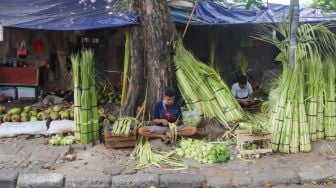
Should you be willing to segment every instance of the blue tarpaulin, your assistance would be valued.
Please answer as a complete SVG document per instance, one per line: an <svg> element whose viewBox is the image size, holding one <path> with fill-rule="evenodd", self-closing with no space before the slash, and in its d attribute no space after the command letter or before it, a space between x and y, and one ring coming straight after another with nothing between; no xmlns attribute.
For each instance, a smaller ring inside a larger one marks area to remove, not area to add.
<svg viewBox="0 0 336 188"><path fill-rule="evenodd" d="M270 4L267 6L260 7L254 10L245 10L244 5L240 5L220 2L198 1L196 4L195 12L191 20L191 25L222 25L245 24L250 24L273 23L279 23L288 20L289 7L288 5ZM324 14L320 12L320 10L308 8L300 8L300 23L313 22L336 21L336 14ZM174 22L186 24L188 20L191 13L191 8L187 9L174 6L171 6L171 16Z"/></svg>
<svg viewBox="0 0 336 188"><path fill-rule="evenodd" d="M137 24L137 16L122 9L120 3L122 2L118 0L111 0L110 4L107 1L97 0L94 4L89 1L67 0L0 0L0 22L5 26L20 28L38 29L57 30L81 30L102 28L111 27L117 27Z"/></svg>
<svg viewBox="0 0 336 188"><path fill-rule="evenodd" d="M110 4L105 0L98 0L94 3L91 3L90 0L0 0L0 21L4 26L20 28L56 30L80 30L117 27L137 24L137 16L123 9L121 5L122 0L110 0ZM197 1L195 11L191 21L191 25L222 25L245 24L274 23L282 22L288 20L289 5L283 5L273 4L253 10L245 10L243 5L232 4L220 2L202 1ZM309 22L336 21L336 14L320 14L319 10L307 8L301 8L300 13L300 23ZM177 23L187 24L191 11L190 7L189 9L174 6L170 6L172 20Z"/></svg>

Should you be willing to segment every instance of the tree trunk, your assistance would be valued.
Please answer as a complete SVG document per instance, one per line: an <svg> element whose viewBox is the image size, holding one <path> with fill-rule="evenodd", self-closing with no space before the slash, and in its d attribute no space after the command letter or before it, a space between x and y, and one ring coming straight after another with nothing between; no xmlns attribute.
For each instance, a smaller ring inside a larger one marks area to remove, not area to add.
<svg viewBox="0 0 336 188"><path fill-rule="evenodd" d="M171 48L170 43L174 36L175 32L175 26L171 20L168 11L167 5L165 0L140 0L141 3L140 7L141 11L143 31L144 53L144 59L147 77L147 100L146 109L151 111L155 104L158 100L162 99L165 87L173 85L172 80L173 80L172 63Z"/></svg>
<svg viewBox="0 0 336 188"><path fill-rule="evenodd" d="M142 103L145 99L145 94L147 89L147 96L146 111L151 111L153 108L156 101L160 100L163 96L164 88L173 84L172 60L171 51L171 42L175 34L175 26L170 19L167 6L166 1L162 0L152 1L154 0L141 0L133 2L133 7L138 6L141 24L132 28L131 51L131 79L125 103L122 107L122 113L126 115L134 115L136 110L136 106ZM137 12L135 9L133 11Z"/></svg>
<svg viewBox="0 0 336 188"><path fill-rule="evenodd" d="M127 93L127 96L124 104L121 110L123 115L134 116L136 110L136 106L139 104L139 100L138 100L140 95L141 89L144 88L144 71L143 50L141 34L141 28L139 27L132 27L131 30L131 67L130 71L131 75L129 86Z"/></svg>
<svg viewBox="0 0 336 188"><path fill-rule="evenodd" d="M289 56L289 66L292 67L295 65L295 53L297 46L297 31L299 23L299 0L291 0L290 9L291 9L290 16L290 31Z"/></svg>

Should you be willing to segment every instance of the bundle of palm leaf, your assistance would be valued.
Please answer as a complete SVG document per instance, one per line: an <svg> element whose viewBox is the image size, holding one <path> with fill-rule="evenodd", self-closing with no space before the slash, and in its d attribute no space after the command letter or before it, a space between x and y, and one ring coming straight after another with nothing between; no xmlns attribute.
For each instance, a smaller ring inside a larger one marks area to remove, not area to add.
<svg viewBox="0 0 336 188"><path fill-rule="evenodd" d="M325 135L326 139L332 140L336 140L336 93L335 88L336 76L335 72L336 68L334 59L333 59L329 57L326 59L325 74L325 79L326 83L325 88L325 94L324 115L324 123Z"/></svg>
<svg viewBox="0 0 336 188"><path fill-rule="evenodd" d="M95 78L94 65L93 52L90 50L84 50L81 55L81 58L77 55L72 55L71 58L73 70L74 92L74 106L75 104L74 113L74 118L76 125L77 138L80 137L81 143L89 143L93 141L98 139L99 128L97 102L96 92L95 85Z"/></svg>
<svg viewBox="0 0 336 188"><path fill-rule="evenodd" d="M289 45L289 28L287 24L283 23L276 26L263 26L259 27L259 32L256 38L275 45L281 52L275 59L283 63L283 72L277 90L279 91L275 99L271 102L272 106L272 111L269 122L271 127L273 147L273 150L288 153L290 152L295 153L299 151L303 152L307 152L311 150L310 139L314 140L323 137L323 134L316 134L317 131L324 131L321 125L321 121L323 94L323 89L321 89L322 71L322 66L319 62L320 57L316 54L328 54L332 53L336 44L336 37L329 29L331 25L321 23L316 25L306 24L301 25L298 29L298 42L295 54L295 66L289 66L287 61ZM308 84L304 87L305 82L303 75L306 74L303 64L309 62L311 66L307 68L307 74L306 79ZM273 30L277 31L280 37L273 37ZM309 98L305 104L305 96ZM325 128L328 127L325 122Z"/></svg>
<svg viewBox="0 0 336 188"><path fill-rule="evenodd" d="M204 64L198 60L189 52L184 48L182 42L178 41L176 48L176 53L174 57L174 63L176 67L176 74L178 82L178 86L189 110L193 110L197 107L207 118L217 118L223 125L228 125L228 122L237 121L244 117L244 112L232 94L228 86L223 81L218 73L212 68Z"/></svg>

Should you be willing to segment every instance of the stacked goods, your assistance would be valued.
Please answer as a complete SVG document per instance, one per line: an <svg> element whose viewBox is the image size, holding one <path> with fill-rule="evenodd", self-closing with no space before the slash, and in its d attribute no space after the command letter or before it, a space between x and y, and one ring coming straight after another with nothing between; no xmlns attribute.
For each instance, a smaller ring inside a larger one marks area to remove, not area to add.
<svg viewBox="0 0 336 188"><path fill-rule="evenodd" d="M287 152L291 152L295 153L299 151L306 152L311 151L310 139L315 140L318 138L323 138L323 129L328 138L327 131L331 139L335 138L333 132L336 132L333 125L335 121L333 117L335 113L335 107L331 104L324 104L324 110L322 101L335 101L335 81L334 68L327 68L327 77L323 78L322 74L321 56L329 56L334 53L336 42L336 37L334 33L330 31L331 25L321 23L313 25L309 24L300 25L297 34L298 42L295 53L295 65L288 65L289 37L290 32L287 24L283 23L276 26L260 26L260 32L257 38L261 40L275 45L280 50L280 54L276 58L277 61L282 61L283 65L283 72L277 89L278 93L276 98L271 101L271 113L270 121L272 136L272 147L274 151ZM310 63L304 70L302 63ZM276 37L272 34L274 30L278 31ZM304 96L308 97L305 104ZM302 75L307 75L305 81ZM326 85L322 84L324 78ZM306 86L304 90L304 83L308 83ZM324 127L320 124L323 120ZM322 96L325 91L325 97ZM324 112L324 117L321 116Z"/></svg>
<svg viewBox="0 0 336 188"><path fill-rule="evenodd" d="M95 73L94 64L93 53L90 51L85 52L87 53L82 53L82 61L86 61L88 62L83 64L88 64L87 70L86 73L89 77L89 81L90 95L92 97L91 102L91 111L90 111L92 115L93 133L93 140L95 140L99 139L99 118L98 114L97 97L96 88Z"/></svg>
<svg viewBox="0 0 336 188"><path fill-rule="evenodd" d="M73 144L76 140L77 139L73 136L68 136L62 137L58 135L55 135L54 137L53 135L49 141L49 144L47 145L52 146L65 145L69 145Z"/></svg>
<svg viewBox="0 0 336 188"><path fill-rule="evenodd" d="M336 68L334 59L330 58L327 58L325 64L326 62L325 71L325 83L326 81L325 89L325 94L324 115L324 125L325 135L326 139L332 140L336 140L336 98L335 83L336 79L335 70Z"/></svg>
<svg viewBox="0 0 336 188"><path fill-rule="evenodd" d="M121 97L119 89L115 86L114 88L111 84L103 83L101 83L101 82L97 84L97 100L99 105L107 104L111 104L120 102L120 97Z"/></svg>
<svg viewBox="0 0 336 188"><path fill-rule="evenodd" d="M129 117L120 117L122 118L118 118L114 123L112 127L112 135L115 136L123 136L127 137L131 135L136 133L136 125L137 123L135 118Z"/></svg>
<svg viewBox="0 0 336 188"><path fill-rule="evenodd" d="M313 142L317 139L321 139L324 137L323 114L323 98L324 92L323 88L324 84L323 75L323 65L319 57L316 54L311 62L306 62L307 79L306 84L306 89L307 99L305 104L310 133L310 138Z"/></svg>
<svg viewBox="0 0 336 188"><path fill-rule="evenodd" d="M191 110L197 109L201 110L206 117L211 118L216 118L226 126L229 122L241 120L244 116L244 113L242 109L228 87L223 81L218 73L212 68L204 64L198 60L189 52L183 47L182 42L178 42L176 49L176 53L174 57L174 63L176 67L176 73L179 89L186 103L188 109Z"/></svg>
<svg viewBox="0 0 336 188"><path fill-rule="evenodd" d="M44 111L39 112L31 106L27 106L22 109L23 108L12 108L12 109L8 111L8 113L3 116L3 121L6 122L22 122L33 121L37 121L62 120L73 120L74 116L73 111L72 109L66 109L62 110L61 106L57 105L54 106Z"/></svg>
<svg viewBox="0 0 336 188"><path fill-rule="evenodd" d="M273 151L277 151L287 153L292 152L290 153L305 152L309 152L311 149L309 133L309 130L306 113L305 112L303 86L303 74L301 66L297 66L293 69L289 69L284 66L283 74L282 74L279 85L279 92L277 97L274 102L270 119L271 130L272 136L272 147Z"/></svg>
<svg viewBox="0 0 336 188"><path fill-rule="evenodd" d="M31 106L27 106L22 109L23 108L13 108L8 111L6 115L5 113L3 116L3 121L6 122L22 122L33 121L37 121L37 117L36 119L37 114L37 110L31 107Z"/></svg>
<svg viewBox="0 0 336 188"><path fill-rule="evenodd" d="M37 113L37 120L53 120L51 121L58 120L73 120L74 118L74 111L71 109L61 109L63 108L59 105L55 105L52 107L47 109L47 110Z"/></svg>
<svg viewBox="0 0 336 188"><path fill-rule="evenodd" d="M204 142L206 141L195 140L188 138L190 139L185 139L181 140L180 144L181 148L177 148L176 151L179 156L186 158L194 159L195 160L204 163L221 163L230 160L230 154L227 148L222 144L215 144Z"/></svg>
<svg viewBox="0 0 336 188"><path fill-rule="evenodd" d="M75 137L80 137L81 143L89 143L93 141L98 139L99 133L98 111L97 106L97 99L95 87L95 80L94 63L93 54L91 50L86 50L82 52L80 59L78 55L73 55L71 58L73 71L74 91L74 104L75 106L74 117L76 124L76 132L81 133Z"/></svg>

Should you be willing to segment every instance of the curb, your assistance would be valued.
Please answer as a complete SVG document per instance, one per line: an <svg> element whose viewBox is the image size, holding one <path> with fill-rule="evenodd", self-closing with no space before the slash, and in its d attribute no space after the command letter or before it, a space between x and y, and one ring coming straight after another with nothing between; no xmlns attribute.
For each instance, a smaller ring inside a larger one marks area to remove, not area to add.
<svg viewBox="0 0 336 188"><path fill-rule="evenodd" d="M314 171L312 170L298 172L288 169L275 169L274 173L268 172L257 173L252 175L240 174L236 174L232 177L220 176L204 176L199 174L185 173L157 174L145 173L140 173L128 175L121 175L109 176L111 175L96 176L72 174L67 175L56 173L40 173L20 174L16 171L6 170L0 170L0 188L28 188L32 187L37 188L74 188L78 187L85 188L105 187L120 188L131 188L135 187L146 188L150 187L161 188L176 188L213 187L224 187L257 186L273 185L271 186L284 185L294 185L306 183L313 181L336 180L336 176L331 171L327 173L322 174L319 172L314 173ZM283 176L279 176L280 171L282 171Z"/></svg>

